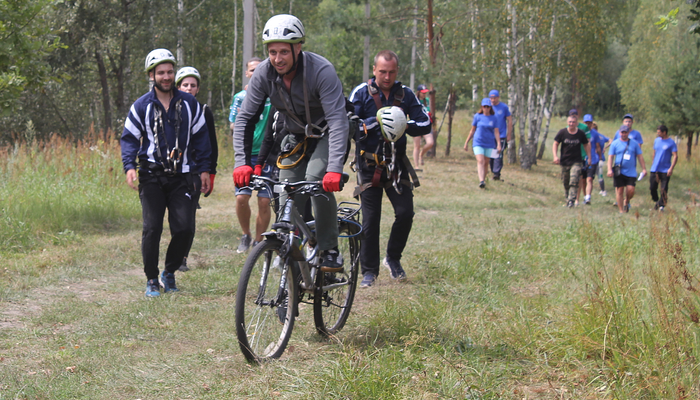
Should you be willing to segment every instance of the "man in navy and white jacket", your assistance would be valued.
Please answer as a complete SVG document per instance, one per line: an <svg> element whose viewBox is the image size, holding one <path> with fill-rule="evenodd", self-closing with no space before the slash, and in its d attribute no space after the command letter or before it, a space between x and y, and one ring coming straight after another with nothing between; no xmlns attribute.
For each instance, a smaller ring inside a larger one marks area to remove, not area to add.
<svg viewBox="0 0 700 400"><path fill-rule="evenodd" d="M420 136L430 133L431 129L430 119L427 113L411 90L397 81L399 62L397 55L390 50L384 50L375 55L373 70L374 78L356 87L351 94L349 100L354 104L354 113L362 119L366 127L366 135L363 127L356 139L356 155L358 174L360 181L364 239L361 248L360 255L363 278L360 287L366 288L372 286L378 274L380 252L379 243L382 195L386 193L394 209L395 217L383 262L390 271L392 278L399 280L406 279L406 274L401 265L400 260L411 230L414 213L413 204L412 184L409 177L413 171L406 153L406 136L402 136L391 145L383 136L381 127L376 116L379 109L391 106L400 107L407 116L408 123L405 133L413 137ZM393 171L386 167L393 163Z"/></svg>
<svg viewBox="0 0 700 400"><path fill-rule="evenodd" d="M211 147L203 108L192 95L178 90L175 86L175 67L176 61L171 52L165 49L155 49L146 57L145 69L154 84L153 90L139 98L132 106L125 122L125 126L121 139L122 159L128 186L139 191L143 217L142 252L145 273L147 278L146 297L159 297L161 283L165 292L177 291L174 273L181 265L194 231L193 192L201 179L201 192L208 193L210 184L210 163ZM166 254L165 267L159 284L158 277L159 247L166 207L168 209L171 238Z"/></svg>

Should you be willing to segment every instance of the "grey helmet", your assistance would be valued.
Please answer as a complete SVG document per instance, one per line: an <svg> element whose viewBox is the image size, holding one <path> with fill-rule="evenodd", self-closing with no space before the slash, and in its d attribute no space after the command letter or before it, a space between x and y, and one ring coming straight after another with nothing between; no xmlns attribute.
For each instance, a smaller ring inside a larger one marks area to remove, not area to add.
<svg viewBox="0 0 700 400"><path fill-rule="evenodd" d="M150 52L146 58L145 63L145 71L149 72L159 64L167 62L173 64L174 67L177 63L176 59L170 51L166 49L160 48L161 49L156 49Z"/></svg>
<svg viewBox="0 0 700 400"><path fill-rule="evenodd" d="M201 77L197 69L193 67L184 67L177 71L175 82L176 80L176 84L179 88L180 83L184 78L188 77L192 77L196 78L198 83L201 81Z"/></svg>
<svg viewBox="0 0 700 400"><path fill-rule="evenodd" d="M274 43L272 42L297 43L304 43L305 39L305 31L302 22L295 16L287 14L280 14L272 17L266 22L262 35L263 44Z"/></svg>

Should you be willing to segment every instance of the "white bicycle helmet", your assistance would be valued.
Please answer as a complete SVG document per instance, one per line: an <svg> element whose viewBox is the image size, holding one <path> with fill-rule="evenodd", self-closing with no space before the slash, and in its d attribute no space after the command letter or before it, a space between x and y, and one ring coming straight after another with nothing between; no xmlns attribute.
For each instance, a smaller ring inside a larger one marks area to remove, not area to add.
<svg viewBox="0 0 700 400"><path fill-rule="evenodd" d="M198 83L201 81L201 77L197 69L193 67L184 67L179 70L176 75L176 86L179 86L181 81L185 78L188 77L194 77L196 78Z"/></svg>
<svg viewBox="0 0 700 400"><path fill-rule="evenodd" d="M304 43L305 39L305 31L302 22L295 16L287 14L280 14L272 17L266 22L262 35L263 44L266 44L274 42L295 43Z"/></svg>
<svg viewBox="0 0 700 400"><path fill-rule="evenodd" d="M159 64L167 62L172 63L174 67L177 63L176 59L170 51L166 49L160 48L161 49L156 49L150 52L146 58L145 65L145 71L149 72Z"/></svg>
<svg viewBox="0 0 700 400"><path fill-rule="evenodd" d="M400 107L394 106L389 107L384 107L378 110L376 116L378 122L380 126L383 137L390 142L397 142L404 134L407 127L407 120L404 111Z"/></svg>

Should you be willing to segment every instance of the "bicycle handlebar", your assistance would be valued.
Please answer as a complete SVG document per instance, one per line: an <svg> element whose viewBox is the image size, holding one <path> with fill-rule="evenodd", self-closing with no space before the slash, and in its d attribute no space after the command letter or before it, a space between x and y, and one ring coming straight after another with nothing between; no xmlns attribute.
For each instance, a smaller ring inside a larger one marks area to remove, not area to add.
<svg viewBox="0 0 700 400"><path fill-rule="evenodd" d="M258 190L271 187L269 186L284 185L284 191L289 193L298 191L299 192L305 192L313 194L324 194L323 185L322 181L300 181L296 182L278 181L263 176L251 175L250 185L254 190ZM349 180L349 174L345 173L342 173L342 177L340 185L340 189L342 190L345 182L346 184ZM275 192L273 189L271 192Z"/></svg>

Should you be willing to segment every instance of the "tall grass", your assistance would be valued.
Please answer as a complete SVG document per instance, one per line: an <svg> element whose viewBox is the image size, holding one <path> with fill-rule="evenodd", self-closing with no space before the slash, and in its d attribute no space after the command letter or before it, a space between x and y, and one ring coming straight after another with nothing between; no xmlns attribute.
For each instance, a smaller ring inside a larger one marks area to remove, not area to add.
<svg viewBox="0 0 700 400"><path fill-rule="evenodd" d="M476 187L473 155L461 151L426 162L421 186L415 193L416 217L402 262L410 278L404 283L392 282L382 268L376 287L358 290L348 323L339 335L327 341L316 334L309 305L302 305L288 349L280 361L250 367L241 356L232 326L235 286L246 255L234 253L238 237L231 179L217 179L215 193L202 201L190 272L177 274L180 292L149 301L143 298L138 197L123 183L117 143L75 144L54 139L51 143L8 149L3 155L3 240L28 243L13 247L26 250L54 239L59 245L9 258L0 272L0 398L181 398L216 399L226 398L479 399L635 399L700 398L700 255L700 218L693 195L700 180L699 157L687 162L682 158L672 180L669 206L665 213L653 212L644 180L639 185L631 214L619 215L610 198L594 195L593 206L570 209L561 206L561 184L549 153L529 172L507 165L501 182L489 181L485 190ZM394 215L385 201L381 236L384 244ZM220 145L225 160L218 173L231 173L230 149ZM85 194L83 185L102 194L104 204ZM34 188L18 186L19 181L33 182ZM54 192L68 199L52 201ZM338 198L349 199L350 188ZM88 201L98 211L86 211Z"/></svg>
<svg viewBox="0 0 700 400"><path fill-rule="evenodd" d="M93 138L73 143L54 135L48 142L19 143L0 151L0 250L26 250L38 247L45 243L55 243L74 240L78 232L114 228L139 216L138 195L126 186L122 170L119 143L115 141L104 142Z"/></svg>

